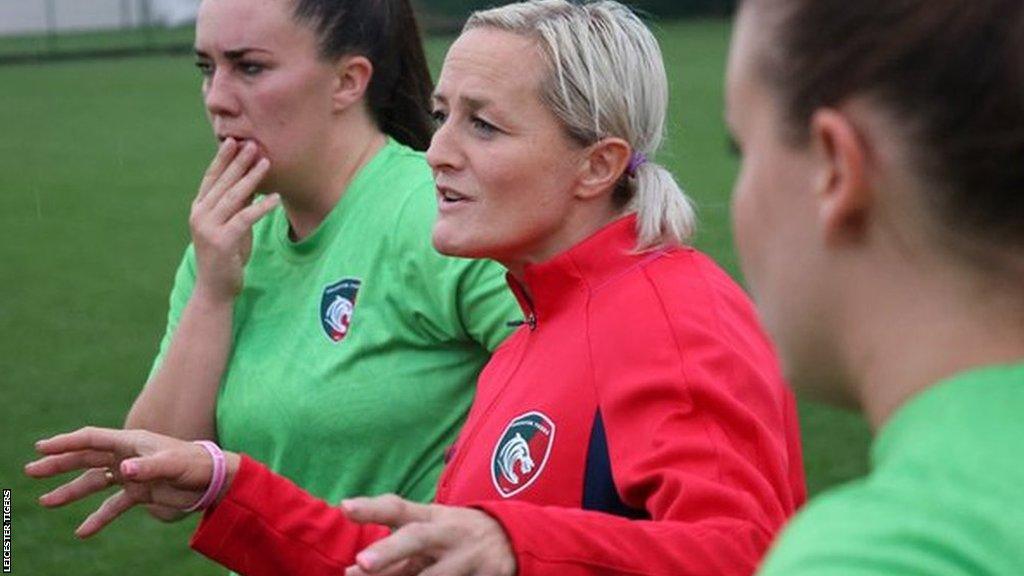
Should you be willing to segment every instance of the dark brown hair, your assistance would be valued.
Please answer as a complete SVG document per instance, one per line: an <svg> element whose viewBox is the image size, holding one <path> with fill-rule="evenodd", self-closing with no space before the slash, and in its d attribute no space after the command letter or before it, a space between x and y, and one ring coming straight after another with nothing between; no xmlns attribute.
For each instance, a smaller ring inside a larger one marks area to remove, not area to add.
<svg viewBox="0 0 1024 576"><path fill-rule="evenodd" d="M430 101L433 85L423 48L420 32L409 0L295 0L294 12L296 20L310 26L318 34L320 55L328 60L348 55L365 55L372 63L375 70L366 94L370 110L382 131L404 144L421 151L429 146L433 125L430 113Z"/></svg>
<svg viewBox="0 0 1024 576"><path fill-rule="evenodd" d="M837 106L858 95L882 107L905 143L906 158L926 186L942 227L990 246L1019 250L1024 247L1024 0L748 0L744 3L756 5L770 31L760 70L782 102L791 140L806 144L810 119L816 108Z"/></svg>

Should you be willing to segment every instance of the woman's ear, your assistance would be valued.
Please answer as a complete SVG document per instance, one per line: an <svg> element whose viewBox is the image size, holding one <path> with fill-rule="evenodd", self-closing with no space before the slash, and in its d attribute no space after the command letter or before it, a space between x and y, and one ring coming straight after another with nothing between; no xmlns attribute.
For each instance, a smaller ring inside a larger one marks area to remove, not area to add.
<svg viewBox="0 0 1024 576"><path fill-rule="evenodd" d="M335 111L344 111L363 99L367 92L374 72L372 62L364 56L346 56L339 59L336 65L336 85L332 95Z"/></svg>
<svg viewBox="0 0 1024 576"><path fill-rule="evenodd" d="M630 161L632 149L626 141L620 138L609 137L603 139L592 145L586 150L580 169L579 188L576 196L583 199L593 198L612 191L627 169Z"/></svg>
<svg viewBox="0 0 1024 576"><path fill-rule="evenodd" d="M873 196L866 173L867 167L868 151L865 141L847 115L834 109L822 109L813 114L810 124L811 145L819 167L815 189L819 221L826 243L833 244L862 239L871 212Z"/></svg>

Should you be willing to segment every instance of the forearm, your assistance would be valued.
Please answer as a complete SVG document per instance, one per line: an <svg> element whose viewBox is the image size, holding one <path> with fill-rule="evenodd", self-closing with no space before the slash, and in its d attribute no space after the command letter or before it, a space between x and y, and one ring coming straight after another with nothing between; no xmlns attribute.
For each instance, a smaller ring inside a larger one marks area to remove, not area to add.
<svg viewBox="0 0 1024 576"><path fill-rule="evenodd" d="M215 407L220 382L225 370L232 343L232 326L233 300L212 297L198 284L182 314L181 319L162 364L135 401L125 421L125 428L140 428L187 440L216 438Z"/></svg>
<svg viewBox="0 0 1024 576"><path fill-rule="evenodd" d="M590 576L620 574L660 576L748 576L752 574L769 544L773 533L752 520L726 516L710 517L695 521L637 521L593 511L539 506L513 501L495 501L476 505L501 523L514 551L519 576Z"/></svg>
<svg viewBox="0 0 1024 576"><path fill-rule="evenodd" d="M191 546L197 551L232 570L252 576L268 575L337 576L355 562L355 555L370 543L386 536L389 531L385 526L356 524L348 519L342 510L314 497L286 479L275 474L254 460L243 457L235 463L228 462L228 476L231 485L217 504L206 512L191 541Z"/></svg>

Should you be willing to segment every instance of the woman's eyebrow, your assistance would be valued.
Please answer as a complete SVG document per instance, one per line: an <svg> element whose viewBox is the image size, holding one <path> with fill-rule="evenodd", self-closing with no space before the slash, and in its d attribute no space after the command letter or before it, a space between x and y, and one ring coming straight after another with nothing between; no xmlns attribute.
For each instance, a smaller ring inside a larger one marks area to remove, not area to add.
<svg viewBox="0 0 1024 576"><path fill-rule="evenodd" d="M224 51L224 56L230 60L236 60L244 58L248 54L252 52L260 52L270 54L270 51L264 49L252 47L247 47L231 50Z"/></svg>
<svg viewBox="0 0 1024 576"><path fill-rule="evenodd" d="M458 99L459 102L472 111L476 111L486 107L491 104L491 101L485 98L472 96L460 96ZM434 104L448 105L448 97L440 93L434 93L431 98Z"/></svg>
<svg viewBox="0 0 1024 576"><path fill-rule="evenodd" d="M243 48L228 50L223 53L226 58L233 61L243 59L248 53L255 52L261 52L269 54L270 52L264 49L252 47L245 47ZM210 58L209 54L203 50L197 48L195 51L196 56L202 58Z"/></svg>

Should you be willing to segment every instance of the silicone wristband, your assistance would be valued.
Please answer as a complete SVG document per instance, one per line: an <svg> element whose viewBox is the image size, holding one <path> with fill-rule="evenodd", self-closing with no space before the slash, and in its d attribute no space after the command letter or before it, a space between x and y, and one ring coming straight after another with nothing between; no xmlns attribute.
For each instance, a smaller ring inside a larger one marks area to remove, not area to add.
<svg viewBox="0 0 1024 576"><path fill-rule="evenodd" d="M194 504L187 508L183 509L184 512L192 512L200 510L204 510L214 503L223 488L226 478L226 464L224 455L221 449L214 442L202 440L194 442L205 448L210 455L213 461L213 469L210 483L206 491L200 499Z"/></svg>

